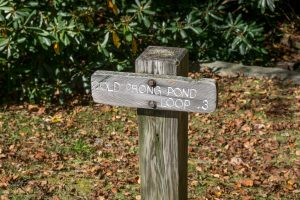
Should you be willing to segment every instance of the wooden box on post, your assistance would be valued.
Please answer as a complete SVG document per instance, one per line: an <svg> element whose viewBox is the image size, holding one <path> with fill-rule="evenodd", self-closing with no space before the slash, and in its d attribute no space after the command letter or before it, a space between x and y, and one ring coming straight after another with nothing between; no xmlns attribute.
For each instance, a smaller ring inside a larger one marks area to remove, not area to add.
<svg viewBox="0 0 300 200"><path fill-rule="evenodd" d="M187 151L188 145L188 112L168 111L156 110L154 105L152 109L137 109L138 116L140 160L141 187L142 199L149 200L182 200L187 199L187 161L188 155ZM187 76L188 72L188 51L182 48L160 47L150 46L136 59L135 66L136 73L142 73L181 76ZM156 102L151 103L155 105Z"/></svg>

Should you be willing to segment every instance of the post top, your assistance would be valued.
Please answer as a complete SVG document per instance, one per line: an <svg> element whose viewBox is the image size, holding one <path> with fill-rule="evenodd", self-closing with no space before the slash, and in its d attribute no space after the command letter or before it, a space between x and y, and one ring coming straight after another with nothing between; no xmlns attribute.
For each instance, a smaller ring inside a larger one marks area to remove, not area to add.
<svg viewBox="0 0 300 200"><path fill-rule="evenodd" d="M189 52L184 48L169 47L155 46L150 46L146 48L146 50L136 59L139 60L139 59L146 60L180 60Z"/></svg>

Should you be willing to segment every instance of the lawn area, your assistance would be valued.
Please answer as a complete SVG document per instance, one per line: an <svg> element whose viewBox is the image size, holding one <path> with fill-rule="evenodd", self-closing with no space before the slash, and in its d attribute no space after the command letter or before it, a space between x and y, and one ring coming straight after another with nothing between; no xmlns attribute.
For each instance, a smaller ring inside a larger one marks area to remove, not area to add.
<svg viewBox="0 0 300 200"><path fill-rule="evenodd" d="M138 137L136 115L136 110L131 108L96 105L91 101L88 105L75 105L66 107L23 105L1 106L0 111L0 199L100 199L141 199L139 190ZM252 79L244 77L228 78L221 78L206 72L203 76L217 78L219 89L219 99L217 111L211 114L201 114L189 113L189 142L188 183L189 199L241 199L245 200L256 199L300 199L300 86L294 86L290 84L283 84L279 81ZM200 73L190 73L191 77L196 79L200 78Z"/></svg>

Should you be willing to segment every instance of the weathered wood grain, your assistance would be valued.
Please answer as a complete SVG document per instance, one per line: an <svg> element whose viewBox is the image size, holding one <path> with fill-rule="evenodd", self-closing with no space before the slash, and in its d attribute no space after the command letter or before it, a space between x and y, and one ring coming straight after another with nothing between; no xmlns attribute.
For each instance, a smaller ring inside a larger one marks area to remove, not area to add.
<svg viewBox="0 0 300 200"><path fill-rule="evenodd" d="M142 109L138 109L139 140L141 184L142 199L149 200L183 200L187 199L187 151L188 139L187 135L188 127L188 113L184 112ZM187 50L178 48L156 47L148 47L139 57L136 61L135 72L142 73L159 74L187 76L188 68L188 55Z"/></svg>
<svg viewBox="0 0 300 200"><path fill-rule="evenodd" d="M192 80L192 79L184 77L163 75L148 75L136 73L131 73L103 71L96 71L92 76L91 80L92 82L92 95L95 102L100 103L121 106L144 108L150 109L195 112L201 112L206 113L215 111L217 100L217 89L215 80L211 79Z"/></svg>

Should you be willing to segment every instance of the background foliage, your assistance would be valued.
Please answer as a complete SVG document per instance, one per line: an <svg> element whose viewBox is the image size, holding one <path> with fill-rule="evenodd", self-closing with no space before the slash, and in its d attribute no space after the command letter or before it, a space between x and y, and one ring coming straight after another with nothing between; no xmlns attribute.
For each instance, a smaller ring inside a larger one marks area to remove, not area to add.
<svg viewBox="0 0 300 200"><path fill-rule="evenodd" d="M188 48L191 54L190 59L194 61L231 60L251 63L264 61L267 52L263 47L263 43L266 36L273 28L278 15L275 11L276 5L283 5L284 1L274 0L224 0L188 1L179 0L175 1L167 0L153 2L149 1L138 1L112 0L102 1L80 0L53 0L49 1L25 0L0 0L0 83L1 87L0 98L3 101L10 99L34 102L41 102L58 101L63 103L66 98L83 91L89 93L89 78L92 72L98 69L121 70L131 70L136 57L147 45L159 45L183 47Z"/></svg>

